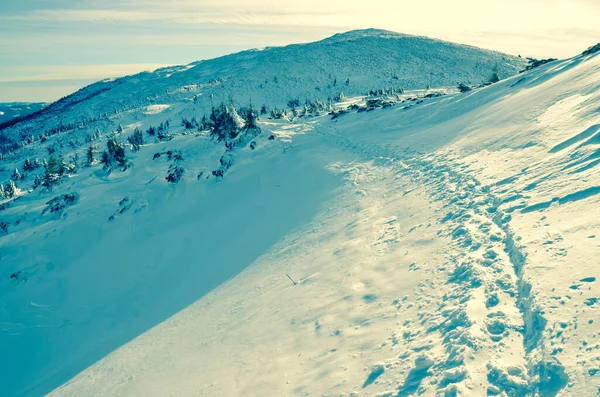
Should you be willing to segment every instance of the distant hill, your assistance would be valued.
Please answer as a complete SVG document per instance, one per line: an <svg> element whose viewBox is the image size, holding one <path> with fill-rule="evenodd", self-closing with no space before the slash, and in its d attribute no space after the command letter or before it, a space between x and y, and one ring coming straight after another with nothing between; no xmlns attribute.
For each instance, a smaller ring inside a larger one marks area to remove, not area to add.
<svg viewBox="0 0 600 397"><path fill-rule="evenodd" d="M43 103L14 102L9 102L7 103L0 103L0 124L14 119L14 118L26 116L32 113L42 109L47 104Z"/></svg>

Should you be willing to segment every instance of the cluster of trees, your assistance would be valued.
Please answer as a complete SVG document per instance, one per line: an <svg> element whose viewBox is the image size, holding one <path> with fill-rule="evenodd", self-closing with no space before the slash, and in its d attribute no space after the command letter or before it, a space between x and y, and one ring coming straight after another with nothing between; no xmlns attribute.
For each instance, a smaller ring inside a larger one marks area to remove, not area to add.
<svg viewBox="0 0 600 397"><path fill-rule="evenodd" d="M145 144L144 143L142 131L138 128L136 127L134 131L131 136L130 135L127 139L131 146L133 151L135 152L139 151L141 145Z"/></svg>
<svg viewBox="0 0 600 397"><path fill-rule="evenodd" d="M293 98L295 99L290 99L287 104L287 106L291 108L298 107L300 106L300 99L298 98Z"/></svg>
<svg viewBox="0 0 600 397"><path fill-rule="evenodd" d="M155 137L160 140L164 140L169 138L169 136L168 131L170 127L170 123L167 119L166 122L161 122L157 127L151 126L146 130L146 133L150 136Z"/></svg>
<svg viewBox="0 0 600 397"><path fill-rule="evenodd" d="M5 198L10 198L15 197L18 193L18 188L15 182L11 179L9 181L4 184L0 184L0 198L4 199Z"/></svg>
<svg viewBox="0 0 600 397"><path fill-rule="evenodd" d="M239 114L233 105L225 105L222 103L218 106L212 108L211 113L207 121L207 129L210 130L210 136L218 141L224 141L236 139L242 130L258 129L257 123L258 117L257 113L251 104L245 108L241 108Z"/></svg>
<svg viewBox="0 0 600 397"><path fill-rule="evenodd" d="M100 161L103 165L104 170L111 171L115 165L124 171L128 168L128 164L125 152L125 147L122 143L117 141L115 137L112 137L107 140L106 144L107 148L101 153Z"/></svg>
<svg viewBox="0 0 600 397"><path fill-rule="evenodd" d="M594 54L592 53L600 52L600 43L598 43L595 45L590 47L581 53L584 55L584 56Z"/></svg>
<svg viewBox="0 0 600 397"><path fill-rule="evenodd" d="M400 95L405 93L403 92L405 92L403 87L387 87L382 89L370 90L369 92L369 96L379 97L386 96Z"/></svg>
<svg viewBox="0 0 600 397"><path fill-rule="evenodd" d="M523 71L520 72L527 71L536 68L543 65L557 60L556 58L541 59L537 59L528 57L527 59L529 63L528 64Z"/></svg>
<svg viewBox="0 0 600 397"><path fill-rule="evenodd" d="M472 88L471 86L466 84L462 82L461 82L457 85L458 91L462 93L470 91Z"/></svg>
<svg viewBox="0 0 600 397"><path fill-rule="evenodd" d="M184 172L184 168L179 165L175 164L172 164L169 168L167 177L165 179L170 183L176 184L180 181L183 176Z"/></svg>

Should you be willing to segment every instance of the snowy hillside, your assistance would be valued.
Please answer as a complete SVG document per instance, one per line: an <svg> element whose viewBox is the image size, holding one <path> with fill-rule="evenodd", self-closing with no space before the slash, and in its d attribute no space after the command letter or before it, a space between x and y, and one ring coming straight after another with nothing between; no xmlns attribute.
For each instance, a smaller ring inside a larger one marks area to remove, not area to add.
<svg viewBox="0 0 600 397"><path fill-rule="evenodd" d="M90 124L32 141L2 161L4 179L21 170L13 196L0 205L0 394L8 396L79 396L83 395L214 396L594 396L600 387L600 296L598 258L600 251L600 54L591 54L549 63L490 85L459 93L455 89L412 86L404 73L405 92L365 97L365 91L391 86L365 60L365 77L374 72L374 82L325 107L289 110L281 119L263 114L254 128L252 113L223 109L238 135L218 141L216 132L179 122L194 106L193 93L166 93L163 84L190 74L194 67L127 78L96 96L77 94L80 101L64 109L65 120L74 120L78 110L93 113L120 98L128 104L135 86L162 96L157 102L141 100L135 109L111 114L99 136ZM502 57L475 49L377 31L348 33L315 44L274 50L281 53L312 47L361 46L363 40L402 46L407 42ZM460 62L439 86L455 85L467 73L468 62ZM265 88L273 102L303 91L287 82L285 95ZM162 139L144 132L170 118ZM489 67L481 65L478 82L486 79ZM138 126L144 134L141 143L132 131ZM99 154L106 148L107 163L98 163ZM81 134L80 146L67 143ZM260 51L231 55L253 57ZM89 148L96 157L86 165ZM60 168L60 177L47 171ZM16 124L9 132L27 128ZM360 81L359 70L350 81Z"/></svg>
<svg viewBox="0 0 600 397"><path fill-rule="evenodd" d="M473 47L379 30L362 30L337 35L319 42L246 51L215 59L143 73L127 77L97 82L49 106L42 114L9 128L0 128L0 132L15 143L52 135L57 131L72 131L68 142L83 141L86 135L97 131L115 130L119 124L136 123L148 128L151 122L195 117L199 119L208 114L212 106L233 101L238 106L246 106L251 102L256 107L285 107L290 100L298 100L301 105L307 100L335 98L342 93L347 96L363 95L370 90L387 88L422 89L430 87L456 86L458 82L477 84L488 80L495 70L503 79L523 69L527 63L525 59Z"/></svg>

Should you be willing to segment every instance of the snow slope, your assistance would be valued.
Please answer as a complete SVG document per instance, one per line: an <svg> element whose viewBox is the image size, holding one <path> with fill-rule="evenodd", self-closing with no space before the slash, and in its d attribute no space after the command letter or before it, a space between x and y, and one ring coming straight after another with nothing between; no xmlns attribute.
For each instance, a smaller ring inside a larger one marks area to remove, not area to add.
<svg viewBox="0 0 600 397"><path fill-rule="evenodd" d="M438 395L595 396L600 385L598 260L600 228L599 56L590 55L554 62L478 90L426 99L425 92L407 92L396 105L371 111L284 120L261 119L262 134L254 139L255 144L233 150L234 164L222 180L205 176L217 166L225 149L202 133L182 133L170 141L144 145L138 153L128 153L133 164L127 171L107 174L98 167L84 168L49 192L36 189L7 204L0 214L9 231L0 237L2 276L0 280L0 389L3 395L167 395L380 396ZM172 163L185 167L184 180L173 186L164 179ZM164 114L169 107L145 107L146 118ZM54 196L66 207L51 212ZM337 107L365 101L358 96ZM137 115L130 115L126 125L135 125Z"/></svg>

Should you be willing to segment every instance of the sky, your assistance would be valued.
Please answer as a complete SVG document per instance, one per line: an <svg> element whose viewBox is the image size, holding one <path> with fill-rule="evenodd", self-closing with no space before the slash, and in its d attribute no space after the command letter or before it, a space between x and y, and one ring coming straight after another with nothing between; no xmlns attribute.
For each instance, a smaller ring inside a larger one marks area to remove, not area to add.
<svg viewBox="0 0 600 397"><path fill-rule="evenodd" d="M246 49L319 40L333 34L354 29L377 28L438 38L524 56L565 58L576 55L600 40L600 0L305 0L298 2L275 0L17 0L0 0L0 102L25 101L32 102L56 100L90 83L104 78L127 75L168 65L183 64L224 55Z"/></svg>

